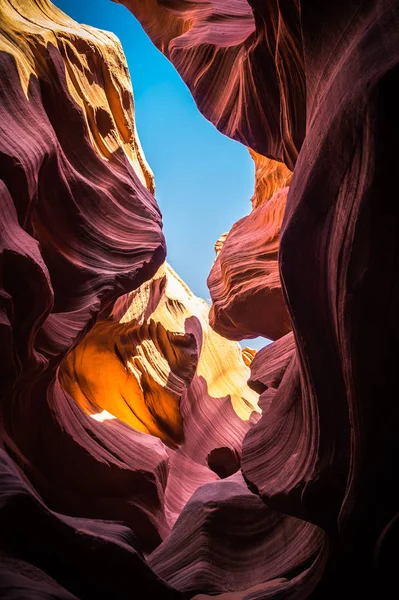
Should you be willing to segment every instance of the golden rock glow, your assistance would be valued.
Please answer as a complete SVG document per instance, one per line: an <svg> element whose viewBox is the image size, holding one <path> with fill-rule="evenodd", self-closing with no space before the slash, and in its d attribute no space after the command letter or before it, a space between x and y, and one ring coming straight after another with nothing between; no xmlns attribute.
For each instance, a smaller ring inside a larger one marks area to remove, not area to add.
<svg viewBox="0 0 399 600"><path fill-rule="evenodd" d="M209 306L205 301L196 297L170 267L165 264L158 271L155 276L133 292L119 299L115 305L111 320L98 322L82 341L66 358L60 368L60 380L64 388L86 412L98 420L115 417L139 430L159 437L171 447L183 441L183 423L179 408L180 399L195 374L205 380L210 397L219 398L229 396L235 413L243 420L248 420L253 411L260 412L257 406L258 395L247 386L251 351L242 351L238 343L226 340L211 329L208 322Z"/></svg>
<svg viewBox="0 0 399 600"><path fill-rule="evenodd" d="M98 322L78 346L65 359L60 370L60 380L64 388L87 413L92 414L104 410L138 430L158 436L166 443L172 446L181 442L183 435L182 419L179 410L179 401L182 393L194 374L197 355L195 341L192 336L166 331L162 324L151 319L139 326L135 323L119 323L111 321Z"/></svg>
<svg viewBox="0 0 399 600"><path fill-rule="evenodd" d="M256 354L256 350L248 347L245 347L242 352L243 359L246 366L250 367L251 364Z"/></svg>
<svg viewBox="0 0 399 600"><path fill-rule="evenodd" d="M60 52L64 62L67 88L74 102L82 109L89 137L94 148L103 159L108 160L112 154L122 151L145 186L154 191L153 175L145 159L137 136L134 118L133 92L127 65L120 42L114 34L77 23L46 0L0 0L0 20L5 34L0 34L0 50L12 55L15 60L24 94L29 99L28 89L30 77L51 78L46 55L52 45ZM31 48L29 40L33 35L35 40L35 53ZM41 55L38 50L41 41L43 51Z"/></svg>
<svg viewBox="0 0 399 600"><path fill-rule="evenodd" d="M266 203L279 190L290 185L292 177L292 171L284 164L261 155L249 148L250 154L254 161L255 165L255 187L254 194L251 199L253 210Z"/></svg>
<svg viewBox="0 0 399 600"><path fill-rule="evenodd" d="M257 406L258 395L249 388L246 383L250 374L249 368L244 360L242 351L238 343L227 340L218 334L210 327L208 317L210 308L206 301L195 296L169 265L165 264L151 281L147 282L138 290L117 302L114 313L122 322L134 320L141 322L144 317L143 307L147 306L152 319L163 324L167 329L184 333L188 330L190 321L195 319L194 327L201 330L202 341L196 374L206 380L209 394L215 398L230 395L233 408L241 419L247 420L254 410L260 412Z"/></svg>

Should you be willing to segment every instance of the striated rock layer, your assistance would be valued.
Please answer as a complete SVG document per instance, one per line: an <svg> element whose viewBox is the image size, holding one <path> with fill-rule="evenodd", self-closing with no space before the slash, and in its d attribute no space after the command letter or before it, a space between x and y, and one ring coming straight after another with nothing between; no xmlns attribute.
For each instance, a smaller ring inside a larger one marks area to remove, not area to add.
<svg viewBox="0 0 399 600"><path fill-rule="evenodd" d="M114 35L77 25L48 2L1 2L1 194L1 353L2 359L0 481L0 596L87 598L131 597L132 591L158 598L180 598L181 594L156 575L144 559L169 533L191 495L204 484L217 483L240 468L242 438L258 417L257 394L247 386L251 356L244 357L238 344L223 339L208 326L209 305L195 297L168 266L162 266L165 254L160 213L153 196L154 182L141 151L134 126L132 92L124 56Z"/></svg>
<svg viewBox="0 0 399 600"><path fill-rule="evenodd" d="M184 505L200 484L219 479L237 471L240 466L242 440L251 425L259 419L258 396L246 385L250 373L239 345L223 338L211 329L208 322L209 307L205 301L194 296L168 264L159 269L155 277L127 296L121 297L115 304L112 317L122 323L158 322L177 336L184 335L194 340L197 351L195 373L182 391L179 403L179 414L182 421L182 436L179 447L168 450L170 471L165 492L165 512L169 523L174 523ZM170 368L177 354L171 352ZM186 350L186 363L192 354ZM148 398L148 389L143 388Z"/></svg>
<svg viewBox="0 0 399 600"><path fill-rule="evenodd" d="M172 3L168 0L118 0L135 14L155 44L172 62L193 94L199 109L221 132L239 141L261 154L286 163L290 169L294 166L305 132L305 83L303 50L298 2L258 1L235 0L227 3L222 0L178 0Z"/></svg>
<svg viewBox="0 0 399 600"><path fill-rule="evenodd" d="M240 339L261 336L276 340L291 330L291 325L282 294L278 265L279 236L285 208L288 188L284 187L273 194L271 198L253 210L250 215L238 221L227 235L215 261L208 279L208 284L213 302L210 317L211 326L222 335L230 339Z"/></svg>
<svg viewBox="0 0 399 600"><path fill-rule="evenodd" d="M227 338L237 340L260 336L275 340L281 337L291 330L291 324L282 293L278 262L279 239L292 172L282 163L269 159L250 150L255 166L255 189L252 199L252 213L237 222L229 232L222 235L215 244L216 258L207 281L212 301L210 323L214 329Z"/></svg>
<svg viewBox="0 0 399 600"><path fill-rule="evenodd" d="M211 329L208 322L209 305L196 297L166 263L157 272L154 277L134 291L119 298L115 304L110 319L98 322L84 339L64 360L60 368L60 380L64 388L86 412L109 428L113 426L112 418L116 418L140 431L159 437L170 447L165 449L166 463L162 477L154 471L162 496L163 515L158 509L158 532L163 536L162 519L172 526L189 498L200 485L226 477L240 468L242 441L250 426L259 419L258 394L251 390L246 383L250 373L239 345L223 338ZM154 439L148 438L148 452L154 444ZM146 509L151 508L150 498L146 498ZM147 440L141 438L144 448Z"/></svg>
<svg viewBox="0 0 399 600"><path fill-rule="evenodd" d="M311 598L360 597L373 593L377 597L396 598L398 586L393 565L398 536L397 519L399 504L395 471L399 460L396 364L398 357L398 285L397 252L399 219L393 174L398 150L398 122L395 100L398 83L398 4L396 0L318 2L238 0L229 4L219 1L143 2L124 0L125 5L136 14L153 40L177 68L191 90L200 110L224 133L246 144L253 150L295 170L287 198L280 238L278 259L282 290L293 330L295 349L287 336L278 341L279 349L262 353L279 371L277 382L266 366L259 377L266 389L262 393L263 416L244 438L243 471L248 483L272 508L322 526L328 539L316 561L291 586L278 581L237 594L236 598L279 597ZM216 302L212 314L214 326L236 340L249 334L256 321L249 303L233 308L239 293L231 294L234 282L249 285L237 265L249 239L241 220L225 240L209 279ZM287 332L277 308L270 304L267 319L278 329L277 338ZM259 332L266 336L265 316L258 306ZM255 216L247 216L248 228L254 229ZM252 265L257 264L254 254L246 260Z"/></svg>
<svg viewBox="0 0 399 600"><path fill-rule="evenodd" d="M209 306L195 297L164 262L165 248L152 180L135 133L131 85L121 47L113 35L76 24L45 0L0 0L0 365L0 594L6 598L210 598L218 595L225 600L391 598L399 596L396 572L399 502L396 470L399 458L396 365L398 358L398 261L399 217L394 178L399 136L396 96L399 81L398 5L396 0L316 2L259 0L123 0L188 84L200 110L224 133L249 146L258 170L252 211L221 241L209 281L214 301L210 318L215 329L232 339L262 334L278 339L254 357L208 327Z"/></svg>
<svg viewBox="0 0 399 600"><path fill-rule="evenodd" d="M0 527L1 597L118 598L130 598L136 580L152 597L179 598L179 594L164 584L145 563L142 553L155 547L169 529L162 506L169 459L162 441L133 430L119 421L100 423L86 415L60 386L57 374L61 360L84 336L100 314L108 315L116 299L153 275L164 260L165 250L160 213L152 193L152 177L138 144L134 125L132 91L126 63L118 40L111 34L80 26L45 1L0 0L0 343L1 387L0 414Z"/></svg>

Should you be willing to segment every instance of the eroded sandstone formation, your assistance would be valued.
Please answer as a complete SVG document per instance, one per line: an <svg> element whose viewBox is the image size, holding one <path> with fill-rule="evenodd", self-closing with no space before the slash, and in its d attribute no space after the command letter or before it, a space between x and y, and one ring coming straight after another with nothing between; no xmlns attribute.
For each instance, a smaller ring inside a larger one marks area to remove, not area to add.
<svg viewBox="0 0 399 600"><path fill-rule="evenodd" d="M258 588L251 597L287 596L321 598L366 596L372 588L375 595L388 598L396 596L398 588L393 571L399 502L395 472L398 456L395 363L397 359L398 321L396 314L398 272L397 267L398 211L392 174L398 153L396 90L398 82L398 4L396 0L317 2L240 1L228 4L214 0L210 2L158 2L159 8L132 0L124 2L138 16L159 48L170 58L188 84L201 111L224 132L270 158L282 161L295 171L288 194L280 240L278 261L284 298L293 328L295 347L293 355L289 337L279 340L285 371L277 388L269 385L264 397L262 418L244 439L243 472L249 486L274 508L321 525L327 535L319 557L301 577L294 590ZM220 89L210 82L220 80ZM229 323L231 338L234 323Z"/></svg>
<svg viewBox="0 0 399 600"><path fill-rule="evenodd" d="M135 580L139 594L146 588L152 597L180 597L156 576L142 559L166 538L187 501L198 487L236 472L240 466L242 438L259 416L256 393L247 386L249 357L244 361L239 345L223 339L208 326L208 304L195 298L169 267L160 266L165 255L160 216L153 194L153 178L140 149L133 120L133 98L125 60L114 35L78 25L48 3L1 2L2 87L1 173L2 177L2 306L1 499L1 596L20 590L28 597L130 597Z"/></svg>
<svg viewBox="0 0 399 600"><path fill-rule="evenodd" d="M245 359L239 345L223 338L210 328L208 321L209 307L205 301L195 297L170 266L165 264L161 266L154 277L132 292L119 298L114 305L111 317L105 321L99 320L78 346L65 358L60 367L60 381L63 387L87 413L105 423L114 417L142 432L158 437L167 445L164 499L164 517L169 525L173 525L187 501L200 485L232 475L240 468L241 449L242 441L250 426L259 419L258 396L246 385L250 373L248 365L252 359L247 350Z"/></svg>
<svg viewBox="0 0 399 600"><path fill-rule="evenodd" d="M397 110L399 17L397 0L319 2L256 0L124 0L161 51L172 61L188 85L201 111L224 133L247 145L256 163L256 185L251 214L239 221L217 246L218 254L209 279L214 304L210 312L165 263L165 246L152 176L141 151L134 125L132 92L125 60L115 36L75 23L46 0L0 0L0 352L2 376L0 410L0 596L7 598L127 598L256 600L277 599L397 598L396 559L399 505L396 470L399 458L396 365L398 357L398 205L395 195L399 132ZM261 335L278 340L256 354L219 335L234 339Z"/></svg>
<svg viewBox="0 0 399 600"><path fill-rule="evenodd" d="M208 279L208 284L212 300L210 319L212 327L222 335L230 339L241 339L260 336L276 340L291 331L291 325L282 294L278 264L279 236L285 208L288 187L284 187L274 193L272 197L256 208L246 217L237 222L225 238L217 256Z"/></svg>
<svg viewBox="0 0 399 600"><path fill-rule="evenodd" d="M117 0L135 14L157 47L172 61L191 91L201 112L225 134L243 143L258 153L283 162L290 168L294 166L305 132L305 88L304 61L298 0L288 2L235 0L227 3L222 0L178 0L174 3L167 0Z"/></svg>
<svg viewBox="0 0 399 600"><path fill-rule="evenodd" d="M25 597L61 596L104 597L127 594L129 575L125 568L143 568L143 576L154 592L166 589L145 564L140 553L155 546L168 528L162 516L162 487L168 460L163 445L154 438L142 445L143 435L119 422L104 425L86 416L60 385L56 372L62 359L84 336L100 313L107 314L118 296L151 277L166 257L160 213L151 191L152 178L137 141L134 124L132 92L127 67L119 42L110 34L76 24L49 2L0 2L1 242L1 483L0 488L1 552L6 564L7 582L0 594L15 594L21 582ZM107 523L103 520L114 520L126 526ZM134 521L139 526L132 535Z"/></svg>
<svg viewBox="0 0 399 600"><path fill-rule="evenodd" d="M208 284L212 301L210 320L212 327L226 338L237 340L260 336L276 340L291 330L291 324L282 293L278 263L279 239L292 172L282 163L269 159L250 150L255 166L255 190L252 199L252 213L235 224L230 232L223 234L215 244L216 258L208 279Z"/></svg>

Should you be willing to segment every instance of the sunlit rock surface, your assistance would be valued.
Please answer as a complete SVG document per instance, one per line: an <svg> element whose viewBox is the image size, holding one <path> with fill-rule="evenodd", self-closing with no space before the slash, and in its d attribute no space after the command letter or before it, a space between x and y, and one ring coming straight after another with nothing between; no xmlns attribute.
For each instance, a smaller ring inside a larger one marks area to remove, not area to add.
<svg viewBox="0 0 399 600"><path fill-rule="evenodd" d="M183 429L179 448L169 449L170 469L165 495L165 510L170 523L174 523L185 503L200 484L218 479L239 469L242 440L251 425L259 419L258 396L247 385L250 372L238 344L224 339L210 328L208 321L209 307L205 301L194 296L169 265L162 266L153 279L142 285L138 290L120 298L115 304L112 317L121 323L134 323L141 324L149 321L160 323L175 336L188 337L194 341L197 352L195 373L180 395L179 412ZM192 357L191 345L186 349L185 357L188 364ZM171 367L176 358L173 347L169 349Z"/></svg>
<svg viewBox="0 0 399 600"><path fill-rule="evenodd" d="M224 339L211 329L208 322L209 307L204 300L196 298L170 267L164 264L153 278L133 292L118 299L114 306L111 318L97 323L78 346L64 360L60 369L60 380L64 388L88 414L100 421L115 417L138 430L161 438L169 447L167 454L169 467L164 495L165 517L169 524L173 524L185 504L197 487L233 473L240 468L241 448L243 438L249 427L259 419L258 394L247 386L250 371L239 344Z"/></svg>
<svg viewBox="0 0 399 600"><path fill-rule="evenodd" d="M215 0L118 0L135 14L154 43L172 62L190 89L201 112L223 133L239 141L261 154L286 163L289 168L293 167L305 133L305 80L299 2L295 0L288 2L234 0L230 2Z"/></svg>
<svg viewBox="0 0 399 600"><path fill-rule="evenodd" d="M251 198L252 208L254 210L266 203L273 197L276 192L290 185L292 177L292 171L287 168L285 164L268 158L257 153L249 149L250 154L254 162L255 170L255 188L253 197Z"/></svg>
<svg viewBox="0 0 399 600"><path fill-rule="evenodd" d="M293 584L275 583L235 596L241 598L295 597L306 598L365 597L373 592L377 597L394 598L398 593L394 558L398 541L398 498L396 468L399 460L396 366L398 359L398 270L397 266L399 218L394 173L398 152L398 115L395 102L398 83L398 5L396 0L319 2L296 0L284 3L275 1L143 2L124 0L154 41L176 67L188 85L201 112L223 132L272 160L283 161L295 173L290 184L277 254L281 286L293 330L293 338L282 337L275 355L263 354L279 371L277 379L266 368L253 377L266 381L261 400L264 415L245 437L242 468L247 482L272 508L318 524L327 532L317 560ZM214 277L228 249L229 238L241 225L240 221L223 242L209 282L216 292L213 314L228 305L229 286L223 287L223 276ZM245 302L230 321L214 318L214 324L236 339L248 335L246 307ZM264 334L264 313L259 315Z"/></svg>
<svg viewBox="0 0 399 600"><path fill-rule="evenodd" d="M311 1L124 0L155 42L181 73L203 114L223 132L250 147L258 174L252 212L222 238L210 279L216 297L211 316L216 330L225 322L216 313L230 315L224 334L233 339L259 334L280 339L255 355L220 336L208 326L209 306L195 297L164 262L165 248L152 177L141 152L134 126L132 93L123 52L114 36L73 22L45 0L0 0L0 356L1 360L0 447L0 595L5 598L107 599L112 598L206 599L217 595L224 600L398 598L396 561L399 538L397 368L399 329L397 312L399 216L395 176L398 151L398 6L396 0L318 2ZM251 264L265 300L251 306ZM265 304L272 289L281 289L280 303ZM232 291L240 280L244 290L240 310L235 306L242 290Z"/></svg>
<svg viewBox="0 0 399 600"><path fill-rule="evenodd" d="M166 330L161 323L152 320L140 326L102 321L98 322L74 351L69 354L62 365L60 380L65 390L91 415L104 410L138 430L158 436L167 444L173 447L183 440L183 424L179 408L181 395L194 375L197 362L197 350L193 336L176 334Z"/></svg>
<svg viewBox="0 0 399 600"><path fill-rule="evenodd" d="M279 236L284 213L288 188L284 187L276 192L271 198L256 208L246 217L234 224L217 256L208 279L208 285L213 303L210 318L211 326L222 335L230 339L240 339L261 336L272 339L278 339L292 329L282 294L278 264Z"/></svg>
<svg viewBox="0 0 399 600"><path fill-rule="evenodd" d="M158 579L144 561L142 553L155 547L169 530L163 507L169 459L163 443L114 420L99 422L87 416L61 387L56 373L63 357L85 334L100 313L108 314L116 298L152 276L166 257L160 214L152 193L152 177L141 152L135 132L132 91L124 54L114 35L78 25L46 1L0 1L0 200L0 302L1 412L0 491L1 597L45 598L50 597L130 598L134 572L153 597L179 597Z"/></svg>
<svg viewBox="0 0 399 600"><path fill-rule="evenodd" d="M215 244L216 258L208 279L208 285L212 301L210 323L214 329L227 338L235 340L261 336L271 339L278 339L291 330L291 323L285 304L281 287L278 262L279 239L292 172L283 164L250 151L255 164L255 189L252 199L252 213L235 223L230 232L223 234Z"/></svg>
<svg viewBox="0 0 399 600"><path fill-rule="evenodd" d="M134 125L132 91L121 46L113 35L78 25L47 2L1 2L1 208L2 360L0 521L1 525L1 596L14 598L18 589L25 597L130 598L134 588L160 598L180 598L180 594L158 578L143 559L165 538L191 495L199 487L239 468L242 440L250 425L260 417L256 393L246 385L250 372L238 344L224 340L208 327L209 306L195 298L176 276L170 284L175 291L169 300L166 271L159 268L166 255L159 211L153 196L153 178L141 152ZM154 285L155 293L145 297L145 290ZM135 289L133 310L128 291ZM214 432L205 431L210 422Z"/></svg>

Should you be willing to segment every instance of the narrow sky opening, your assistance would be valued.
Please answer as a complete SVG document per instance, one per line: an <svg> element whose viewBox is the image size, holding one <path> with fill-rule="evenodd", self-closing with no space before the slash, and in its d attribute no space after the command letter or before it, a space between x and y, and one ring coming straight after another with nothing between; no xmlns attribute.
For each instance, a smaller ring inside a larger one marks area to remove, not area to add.
<svg viewBox="0 0 399 600"><path fill-rule="evenodd" d="M53 0L54 4L78 22L114 32L120 40L129 66L134 95L136 123L141 144L155 178L157 200L162 212L168 253L167 260L197 296L210 300L206 280L215 257L214 246L217 239L239 219L250 212L250 201L254 187L254 164L245 147L223 135L200 114L188 89L172 65L154 46L136 19L124 6L105 0ZM257 349L265 346L265 339L248 340L248 345Z"/></svg>

